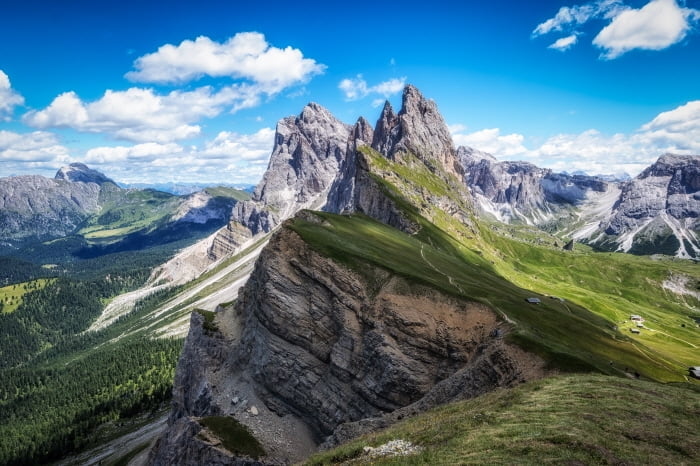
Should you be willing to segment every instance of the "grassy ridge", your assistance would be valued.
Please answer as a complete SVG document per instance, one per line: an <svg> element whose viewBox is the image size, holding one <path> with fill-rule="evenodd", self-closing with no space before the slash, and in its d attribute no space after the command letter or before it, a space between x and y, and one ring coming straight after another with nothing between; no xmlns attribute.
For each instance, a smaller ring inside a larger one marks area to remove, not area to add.
<svg viewBox="0 0 700 466"><path fill-rule="evenodd" d="M447 405L409 419L389 428L355 440L338 448L314 456L306 463L310 465L351 464L381 464L394 465L429 464L655 464L698 464L700 460L700 439L697 435L697 417L700 413L700 393L682 388L642 381L595 375L568 375L532 382L513 389L495 391L472 400ZM363 457L363 447L382 445L394 439L405 439L424 448L416 455L374 459Z"/></svg>
<svg viewBox="0 0 700 466"><path fill-rule="evenodd" d="M295 219L291 225L310 245L325 254L362 272L367 262L450 293L488 305L515 323L514 342L547 358L557 367L570 370L591 369L613 374L637 373L661 381L686 381L687 365L694 365L700 340L696 323L690 318L700 302L689 296L679 296L663 288L663 282L674 275L688 277L696 284L700 278L700 270L688 262L658 261L628 255L586 252L570 253L553 247L554 240L549 240L549 246L533 244L535 237L526 242L494 233L486 226L477 224L467 225L438 207L440 202L426 202L426 196L439 196L463 212L469 209L468 203L454 196L451 177L431 171L408 154L401 163L389 161L370 149L362 148L371 168L371 175L379 187L410 220L421 227L417 234L409 236L361 215L341 216L319 213L320 222ZM651 329L634 338L622 322L632 314L643 314ZM524 303L527 297L539 297L543 304L534 306Z"/></svg>
<svg viewBox="0 0 700 466"><path fill-rule="evenodd" d="M659 358L649 359L642 354L628 337L614 331L608 321L573 303L565 303L547 298L516 286L495 273L491 268L442 251L417 239L362 215L341 216L325 213L316 213L324 222L315 222L296 218L290 226L313 247L325 255L349 266L360 273L368 269L363 265L368 262L411 280L426 284L448 293L485 304L501 313L516 324L514 335L518 343L549 358L554 366L564 370L596 369L603 372L621 374L627 367L659 380L683 380L678 368ZM526 299L533 296L541 296L543 304L535 306L526 303ZM375 277L367 277L369 283Z"/></svg>

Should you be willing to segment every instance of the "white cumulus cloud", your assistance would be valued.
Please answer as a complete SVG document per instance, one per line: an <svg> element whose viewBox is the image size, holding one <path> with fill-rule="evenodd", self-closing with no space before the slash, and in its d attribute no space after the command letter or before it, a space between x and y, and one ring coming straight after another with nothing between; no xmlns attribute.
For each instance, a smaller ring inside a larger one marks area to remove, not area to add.
<svg viewBox="0 0 700 466"><path fill-rule="evenodd" d="M622 12L613 19L611 23L600 31L593 41L594 45L604 49L603 58L613 59L633 49L662 50L682 40L687 34L691 28L691 22L700 17L700 11L681 7L673 0L653 0L640 9L630 9Z"/></svg>
<svg viewBox="0 0 700 466"><path fill-rule="evenodd" d="M464 126L459 125L450 126L454 143L458 146L462 145L475 148L501 157L508 157L524 153L528 150L523 146L524 135L514 133L506 135L500 135L500 128L495 128L485 129L470 133L463 134Z"/></svg>
<svg viewBox="0 0 700 466"><path fill-rule="evenodd" d="M557 40L552 44L548 48L554 49L562 51L566 51L567 50L577 43L578 36L574 34Z"/></svg>
<svg viewBox="0 0 700 466"><path fill-rule="evenodd" d="M561 7L555 16L539 24L532 32L532 38L555 32L568 34L550 45L549 48L562 51L567 50L577 43L577 38L581 33L581 27L593 20L603 20L608 22L595 36L592 44L604 50L600 58L607 59L614 59L631 50L637 49L662 50L683 40L700 19L700 11L680 6L676 0L652 0L639 9L632 8L619 0L601 0L570 7Z"/></svg>
<svg viewBox="0 0 700 466"><path fill-rule="evenodd" d="M263 34L255 32L240 32L222 43L216 42L202 35L194 40L184 40L178 45L167 44L160 47L156 52L139 57L134 63L135 70L126 74L127 78L133 81L155 83L181 83L197 79L204 76L217 77L225 77L248 80L259 85L269 94L276 93L292 85L306 82L313 76L324 72L326 67L309 58L305 58L300 50L288 46L282 49L270 45Z"/></svg>
<svg viewBox="0 0 700 466"><path fill-rule="evenodd" d="M685 153L700 154L700 100L689 102L670 111L662 112L650 122L642 126L639 132L638 137L647 144L662 148L666 148L665 151L672 151Z"/></svg>
<svg viewBox="0 0 700 466"><path fill-rule="evenodd" d="M84 162L91 164L106 164L126 162L151 162L158 158L180 154L184 151L180 145L173 143L166 144L152 143L144 143L131 146L120 146L98 147L90 149L85 153Z"/></svg>
<svg viewBox="0 0 700 466"><path fill-rule="evenodd" d="M214 183L226 182L235 183L256 183L264 172L273 147L275 131L271 128L263 128L251 134L240 134L232 132L220 132L216 137L197 146L184 146L174 143L161 144L157 143L145 143L128 146L112 146L96 147L87 151L81 160L121 182L141 182L156 179L167 181Z"/></svg>
<svg viewBox="0 0 700 466"><path fill-rule="evenodd" d="M561 7L555 16L539 24L532 32L532 36L535 37L553 32L560 32L571 31L584 24L592 19L601 17L605 18L609 18L614 16L626 8L621 0L602 0L582 5L577 5L570 7Z"/></svg>
<svg viewBox="0 0 700 466"><path fill-rule="evenodd" d="M526 136L516 133L503 136L498 128L485 129L466 134L464 126L454 125L450 126L455 144L469 146L492 154L500 160L525 160L542 167L550 168L556 171L583 171L589 174L629 173L634 176L657 159L661 154L669 152L679 154L700 154L700 101L691 101L672 110L660 114L631 134L617 134L607 135L597 130L592 129L576 134L557 134L549 137L543 142L531 147L525 144Z"/></svg>
<svg viewBox="0 0 700 466"><path fill-rule="evenodd" d="M248 86L232 85L216 91L210 87L203 87L190 91L174 91L161 95L151 89L131 88L124 91L107 90L101 98L92 102L84 102L73 92L67 92L56 97L49 106L44 109L27 112L23 118L24 123L39 129L54 128L70 128L85 132L110 134L115 138L137 142L154 142L165 143L190 138L199 135L202 129L196 123L203 118L212 118L218 115L227 107L240 108L254 106L257 102L257 93Z"/></svg>
<svg viewBox="0 0 700 466"><path fill-rule="evenodd" d="M53 173L59 167L71 161L69 150L61 144L55 134L42 131L36 131L28 133L18 133L10 131L0 130L0 176L24 174L43 169Z"/></svg>
<svg viewBox="0 0 700 466"><path fill-rule="evenodd" d="M263 160L267 162L273 146L275 131L271 128L262 128L261 130L249 135L243 135L232 132L221 132L212 140L206 143L200 153L204 156L211 158L223 158L252 161Z"/></svg>
<svg viewBox="0 0 700 466"><path fill-rule="evenodd" d="M380 95L386 98L401 91L404 87L406 82L407 77L393 78L377 84L373 86L369 86L361 73L354 78L348 78L344 79L339 83L338 87L345 95L346 100L352 101L361 99L371 94L375 94ZM374 100L373 105L374 105L378 99ZM378 102L384 102L380 100Z"/></svg>
<svg viewBox="0 0 700 466"><path fill-rule="evenodd" d="M15 107L24 103L24 97L13 89L12 89L10 80L7 74L2 70L0 70L0 120L8 120Z"/></svg>

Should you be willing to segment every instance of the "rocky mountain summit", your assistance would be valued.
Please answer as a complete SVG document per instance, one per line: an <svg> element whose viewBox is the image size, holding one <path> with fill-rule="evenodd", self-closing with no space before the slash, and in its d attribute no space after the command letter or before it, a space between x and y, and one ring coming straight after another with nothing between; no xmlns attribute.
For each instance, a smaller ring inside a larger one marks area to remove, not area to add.
<svg viewBox="0 0 700 466"><path fill-rule="evenodd" d="M91 182L86 183L82 182L75 183L58 176L55 180L36 175L0 178L0 233L2 245L6 247L14 247L32 239L41 241L67 235L74 231L87 217L100 210L99 196L101 189L99 184Z"/></svg>
<svg viewBox="0 0 700 466"><path fill-rule="evenodd" d="M302 209L321 209L332 212L355 211L355 189L358 146L370 146L379 153L392 160L407 155L417 157L434 170L438 169L461 180L462 170L448 129L434 102L427 99L413 86L409 85L404 89L401 110L396 115L390 103L386 103L374 129L364 117L359 119L353 127L339 121L326 109L315 103L308 104L298 116L281 119L277 125L274 146L266 172L255 190L252 201L239 203L234 210L229 225L215 237L210 248L210 257L215 260L240 249L258 235L268 233L276 226Z"/></svg>
<svg viewBox="0 0 700 466"><path fill-rule="evenodd" d="M440 166L446 173L454 174L461 180L462 168L456 158L456 151L449 130L434 101L425 99L415 86L409 85L404 88L402 99L402 107L398 114L394 114L392 106L386 102L376 126L372 144L373 149L391 159L395 159L402 153L409 153L418 157L427 164Z"/></svg>
<svg viewBox="0 0 700 466"><path fill-rule="evenodd" d="M490 155L471 148L461 147L457 149L459 160L464 168L466 181L482 214L502 222L514 222L534 225L590 244L601 249L644 254L662 253L685 258L700 257L700 240L698 236L700 213L698 179L699 156L665 154L635 178L628 181L613 181L582 175L559 174L526 162L500 162Z"/></svg>
<svg viewBox="0 0 700 466"><path fill-rule="evenodd" d="M661 252L687 258L700 256L700 156L690 156L666 154L632 180L621 184L621 193L609 216L589 238L593 244L626 252L641 253Z"/></svg>
<svg viewBox="0 0 700 466"><path fill-rule="evenodd" d="M347 143L351 128L337 119L326 109L315 103L309 103L297 117L287 117L277 123L274 146L266 172L254 191L252 200L239 203L232 212L230 224L214 238L208 254L215 260L239 249L257 235L268 233L283 220L290 217L303 208L320 208L325 204L330 186L338 175L340 166L346 156Z"/></svg>
<svg viewBox="0 0 700 466"><path fill-rule="evenodd" d="M75 235L89 234L98 230L132 233L137 234L134 243L145 239L143 235L151 230L166 228L176 225L194 226L194 229L217 228L226 222L236 201L227 195L212 195L206 190L186 196L177 196L152 190L122 189L111 179L100 172L80 163L74 163L59 169L53 179L35 175L0 178L0 247L11 251L30 244ZM159 242L158 238L152 238L150 242ZM146 219L152 219L152 224L147 224ZM170 232L170 238L179 234ZM113 236L112 241L119 239Z"/></svg>
<svg viewBox="0 0 700 466"><path fill-rule="evenodd" d="M57 180L63 180L71 182L93 183L101 185L108 182L116 185L115 182L97 170L91 169L86 165L81 163L72 163L59 169L54 178Z"/></svg>
<svg viewBox="0 0 700 466"><path fill-rule="evenodd" d="M578 175L557 174L548 169L540 168L528 162L500 162L491 155L466 147L459 147L458 152L460 161L466 174L466 181L482 213L490 215L503 222L519 222L528 224L541 225L551 220L563 209L579 206L585 201L606 192L609 188L608 183L597 178Z"/></svg>

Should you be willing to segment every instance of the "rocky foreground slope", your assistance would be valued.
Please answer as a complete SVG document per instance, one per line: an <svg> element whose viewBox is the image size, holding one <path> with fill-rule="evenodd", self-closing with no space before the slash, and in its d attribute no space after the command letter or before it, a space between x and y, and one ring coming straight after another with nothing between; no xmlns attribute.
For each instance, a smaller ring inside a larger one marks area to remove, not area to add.
<svg viewBox="0 0 700 466"><path fill-rule="evenodd" d="M263 251L253 273L235 306L221 310L209 325L204 323L205 316L193 312L191 330L178 366L170 425L150 457L153 464L203 464L203 460L235 465L235 455L212 442L200 420L208 416L230 415L247 425L264 446L270 462L300 461L330 435L334 443L438 404L475 395L542 376L545 362L503 341L509 327L494 312L480 304L449 296L428 287L418 286L384 270L367 266L358 272L311 249L292 228L283 226ZM303 214L308 221L321 221L311 213Z"/></svg>

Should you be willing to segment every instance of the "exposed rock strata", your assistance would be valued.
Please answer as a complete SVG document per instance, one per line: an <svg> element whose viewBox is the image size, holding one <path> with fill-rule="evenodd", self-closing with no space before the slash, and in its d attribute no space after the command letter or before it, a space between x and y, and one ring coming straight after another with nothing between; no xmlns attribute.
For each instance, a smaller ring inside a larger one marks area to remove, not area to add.
<svg viewBox="0 0 700 466"><path fill-rule="evenodd" d="M183 431L192 417L228 413L251 427L266 447L273 442L255 419L231 402L234 393L245 392L248 399L256 399L269 431L293 418L305 423L317 443L333 433L338 440L363 430L349 423L379 417L384 425L409 412L417 412L450 400L474 396L499 386L507 386L542 375L544 362L505 343L493 330L508 331L493 311L479 304L448 297L433 289L408 282L381 269L365 266L360 274L314 251L290 227L281 227L259 258L255 268L235 307L217 315L218 336L207 336L201 326L201 318L195 316L179 366L174 389L174 407L169 429L154 454L156 464L164 458L160 452L167 445L169 459L181 458L177 464L190 464L192 447L185 439L182 447L166 439ZM278 444L272 449L277 454L265 461L277 462L293 458L297 446L293 433L286 451ZM314 222L312 213L303 214Z"/></svg>
<svg viewBox="0 0 700 466"><path fill-rule="evenodd" d="M329 189L340 172L340 167L345 159L351 128L334 117L328 110L317 104L309 103L299 115L282 119L277 124L274 146L267 170L254 192L252 200L238 203L232 214L231 222L214 241L210 249L210 256L215 260L239 249L242 243L261 233L268 233L282 221L290 217L303 208L320 208L325 204Z"/></svg>

